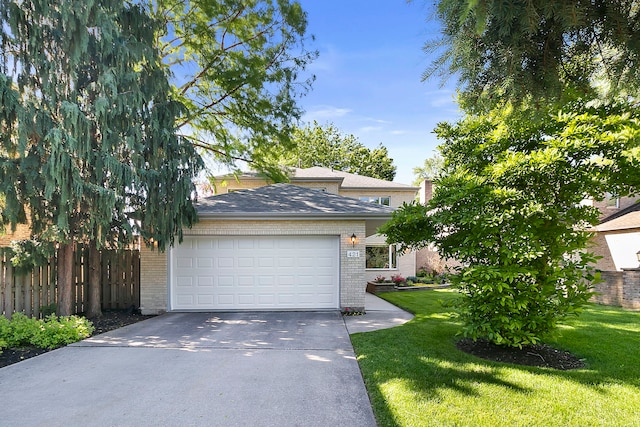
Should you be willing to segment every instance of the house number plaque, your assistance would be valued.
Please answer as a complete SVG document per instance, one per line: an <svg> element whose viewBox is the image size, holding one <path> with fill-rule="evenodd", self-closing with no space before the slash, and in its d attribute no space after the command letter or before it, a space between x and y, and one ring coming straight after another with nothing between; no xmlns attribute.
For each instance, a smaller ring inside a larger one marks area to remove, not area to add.
<svg viewBox="0 0 640 427"><path fill-rule="evenodd" d="M348 250L347 253L347 258L359 258L360 256L360 251L354 250Z"/></svg>

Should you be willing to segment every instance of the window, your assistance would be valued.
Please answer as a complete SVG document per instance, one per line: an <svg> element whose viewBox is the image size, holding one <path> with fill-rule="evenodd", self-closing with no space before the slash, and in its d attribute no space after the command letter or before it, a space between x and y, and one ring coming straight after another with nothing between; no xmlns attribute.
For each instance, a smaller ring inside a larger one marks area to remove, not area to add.
<svg viewBox="0 0 640 427"><path fill-rule="evenodd" d="M390 206L390 196L364 196L359 198L359 200L386 206Z"/></svg>
<svg viewBox="0 0 640 427"><path fill-rule="evenodd" d="M620 208L620 199L611 193L606 193L605 195L606 207L609 208Z"/></svg>
<svg viewBox="0 0 640 427"><path fill-rule="evenodd" d="M393 269L397 267L396 262L396 248L394 244L389 246L366 246L366 268Z"/></svg>

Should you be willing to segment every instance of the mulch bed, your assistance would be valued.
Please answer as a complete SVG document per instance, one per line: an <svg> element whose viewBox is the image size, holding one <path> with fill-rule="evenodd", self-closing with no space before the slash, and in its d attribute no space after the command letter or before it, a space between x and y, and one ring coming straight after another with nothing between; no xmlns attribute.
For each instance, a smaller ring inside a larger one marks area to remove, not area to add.
<svg viewBox="0 0 640 427"><path fill-rule="evenodd" d="M465 338L456 343L457 348L462 351L487 360L530 366L550 368L561 370L581 369L585 366L584 361L578 358L571 353L559 350L545 344L538 344L529 346L525 346L521 349L499 346L484 340L479 340L475 341Z"/></svg>
<svg viewBox="0 0 640 427"><path fill-rule="evenodd" d="M102 317L90 319L93 324L94 328L92 336L101 334L131 324L154 317L156 316L142 315L138 314L129 310L123 311L104 311ZM4 367L47 352L49 350L31 347L24 347L26 348L6 349L0 353L0 368Z"/></svg>

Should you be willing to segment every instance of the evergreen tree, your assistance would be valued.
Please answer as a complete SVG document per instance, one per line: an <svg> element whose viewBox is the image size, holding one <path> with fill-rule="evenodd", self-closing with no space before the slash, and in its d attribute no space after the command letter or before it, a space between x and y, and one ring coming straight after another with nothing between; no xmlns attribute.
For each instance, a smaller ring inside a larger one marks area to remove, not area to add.
<svg viewBox="0 0 640 427"><path fill-rule="evenodd" d="M29 217L34 238L58 248L58 315L71 313L71 266L74 243L90 243L94 262L97 250L107 246L120 247L129 244L140 234L147 244L154 242L162 250L177 237L181 239L183 226L189 226L197 219L192 203L193 179L202 167L201 159L191 144L176 135L176 121L185 111L184 105L172 98L166 72L155 44L163 23L152 20L140 6L115 0L68 0L64 2L0 0L0 107L0 191L6 200L1 222L14 226ZM92 300L91 312L99 314L99 301ZM91 287L95 295L95 277Z"/></svg>
<svg viewBox="0 0 640 427"><path fill-rule="evenodd" d="M606 96L635 96L640 86L640 9L637 1L617 0L595 1L557 0L508 1L438 0L437 5L437 17L443 26L442 37L426 45L426 51L440 53L439 57L425 73L425 78L439 74L445 77L454 76L458 79L464 105L477 111L492 107L505 101L516 104L523 101L544 106L547 102L578 98L584 100Z"/></svg>

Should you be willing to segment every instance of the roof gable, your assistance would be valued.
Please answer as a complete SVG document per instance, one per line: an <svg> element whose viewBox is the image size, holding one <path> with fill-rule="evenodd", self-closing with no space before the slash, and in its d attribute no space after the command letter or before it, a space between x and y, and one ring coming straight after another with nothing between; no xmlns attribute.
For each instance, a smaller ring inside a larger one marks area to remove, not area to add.
<svg viewBox="0 0 640 427"><path fill-rule="evenodd" d="M355 174L341 171L332 170L328 168L316 166L308 168L294 168L291 180L293 183L297 180L303 180L307 181L316 179L321 180L342 180L341 189L362 189L366 188L373 189L388 189L412 191L417 191L419 187L414 187L407 185L375 178Z"/></svg>

